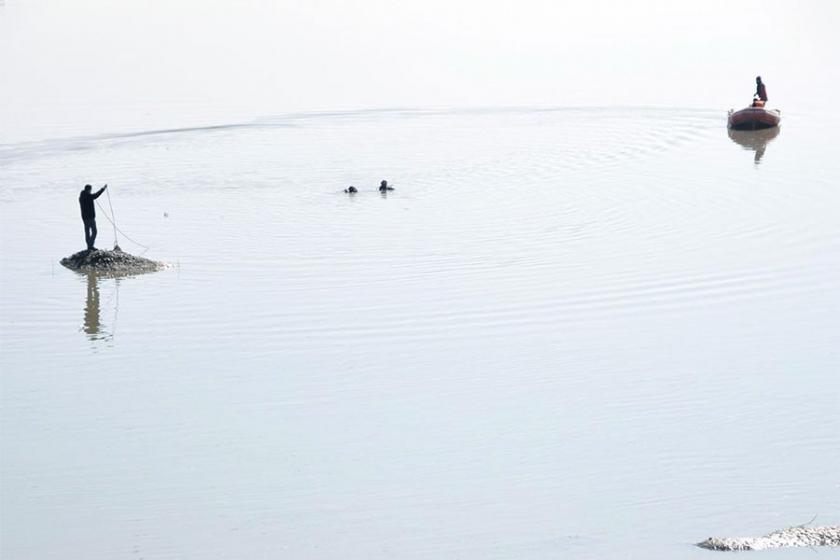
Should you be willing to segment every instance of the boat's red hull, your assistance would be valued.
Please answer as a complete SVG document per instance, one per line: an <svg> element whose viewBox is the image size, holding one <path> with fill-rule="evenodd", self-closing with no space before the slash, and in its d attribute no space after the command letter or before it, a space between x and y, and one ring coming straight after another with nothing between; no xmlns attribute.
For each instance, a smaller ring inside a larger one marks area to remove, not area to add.
<svg viewBox="0 0 840 560"><path fill-rule="evenodd" d="M781 120L780 111L776 110L768 110L763 107L749 107L734 112L730 111L728 119L728 126L733 129L740 130L753 130L764 129L778 126Z"/></svg>

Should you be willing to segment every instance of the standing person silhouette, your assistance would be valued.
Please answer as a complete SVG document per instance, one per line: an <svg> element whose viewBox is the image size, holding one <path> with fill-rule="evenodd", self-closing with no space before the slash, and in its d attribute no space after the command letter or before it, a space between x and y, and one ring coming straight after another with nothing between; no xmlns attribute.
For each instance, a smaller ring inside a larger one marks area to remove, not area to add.
<svg viewBox="0 0 840 560"><path fill-rule="evenodd" d="M765 84L762 81L761 77L757 75L756 80L756 93L753 95L763 102L767 102L768 100Z"/></svg>
<svg viewBox="0 0 840 560"><path fill-rule="evenodd" d="M82 219L84 224L86 245L88 250L96 250L94 245L97 234L97 229L95 219L95 215L94 200L100 196L107 188L107 184L102 187L98 192L92 194L92 187L88 183L80 193L79 198Z"/></svg>

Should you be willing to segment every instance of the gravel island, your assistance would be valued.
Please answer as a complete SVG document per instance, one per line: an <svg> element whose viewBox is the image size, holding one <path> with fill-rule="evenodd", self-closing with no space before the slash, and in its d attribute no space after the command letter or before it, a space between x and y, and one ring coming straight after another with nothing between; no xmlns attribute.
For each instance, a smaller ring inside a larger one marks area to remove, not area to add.
<svg viewBox="0 0 840 560"><path fill-rule="evenodd" d="M712 537L698 544L699 547L714 550L759 550L788 547L797 547L840 546L840 526L807 527L801 526L796 526L780 530L761 537L738 537L734 538L726 537L721 538Z"/></svg>
<svg viewBox="0 0 840 560"><path fill-rule="evenodd" d="M97 249L80 251L68 257L61 259L60 263L67 268L80 272L96 272L105 275L111 275L124 276L152 272L166 268L163 263L132 255L123 251L118 247L113 250L103 250Z"/></svg>

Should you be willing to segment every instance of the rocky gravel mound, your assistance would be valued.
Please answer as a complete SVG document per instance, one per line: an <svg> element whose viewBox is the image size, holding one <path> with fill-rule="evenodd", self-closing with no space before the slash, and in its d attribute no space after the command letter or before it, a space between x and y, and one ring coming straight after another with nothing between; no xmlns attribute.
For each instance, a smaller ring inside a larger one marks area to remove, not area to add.
<svg viewBox="0 0 840 560"><path fill-rule="evenodd" d="M91 271L107 275L111 274L120 276L152 272L164 268L164 264L124 252L118 247L111 251L97 249L81 251L61 260L60 263L67 268L81 272Z"/></svg>
<svg viewBox="0 0 840 560"><path fill-rule="evenodd" d="M830 546L836 547L840 546L840 526L809 527L801 526L795 526L768 534L761 537L749 537L725 538L712 537L698 544L699 547L714 550L759 550L788 547L807 547Z"/></svg>

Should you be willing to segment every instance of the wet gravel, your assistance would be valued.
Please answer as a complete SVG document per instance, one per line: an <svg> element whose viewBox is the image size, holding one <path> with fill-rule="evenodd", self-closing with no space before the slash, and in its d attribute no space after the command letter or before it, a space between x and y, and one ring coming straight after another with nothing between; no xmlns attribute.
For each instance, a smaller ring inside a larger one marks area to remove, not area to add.
<svg viewBox="0 0 840 560"><path fill-rule="evenodd" d="M807 527L801 526L797 526L773 532L767 535L759 537L738 537L734 538L724 537L712 537L696 545L700 547L713 550L759 550L788 547L807 547L830 546L836 547L840 546L840 526Z"/></svg>
<svg viewBox="0 0 840 560"><path fill-rule="evenodd" d="M67 268L81 272L95 271L104 275L124 275L141 274L156 271L166 267L163 263L132 255L117 248L113 250L84 250L62 259L60 263Z"/></svg>

